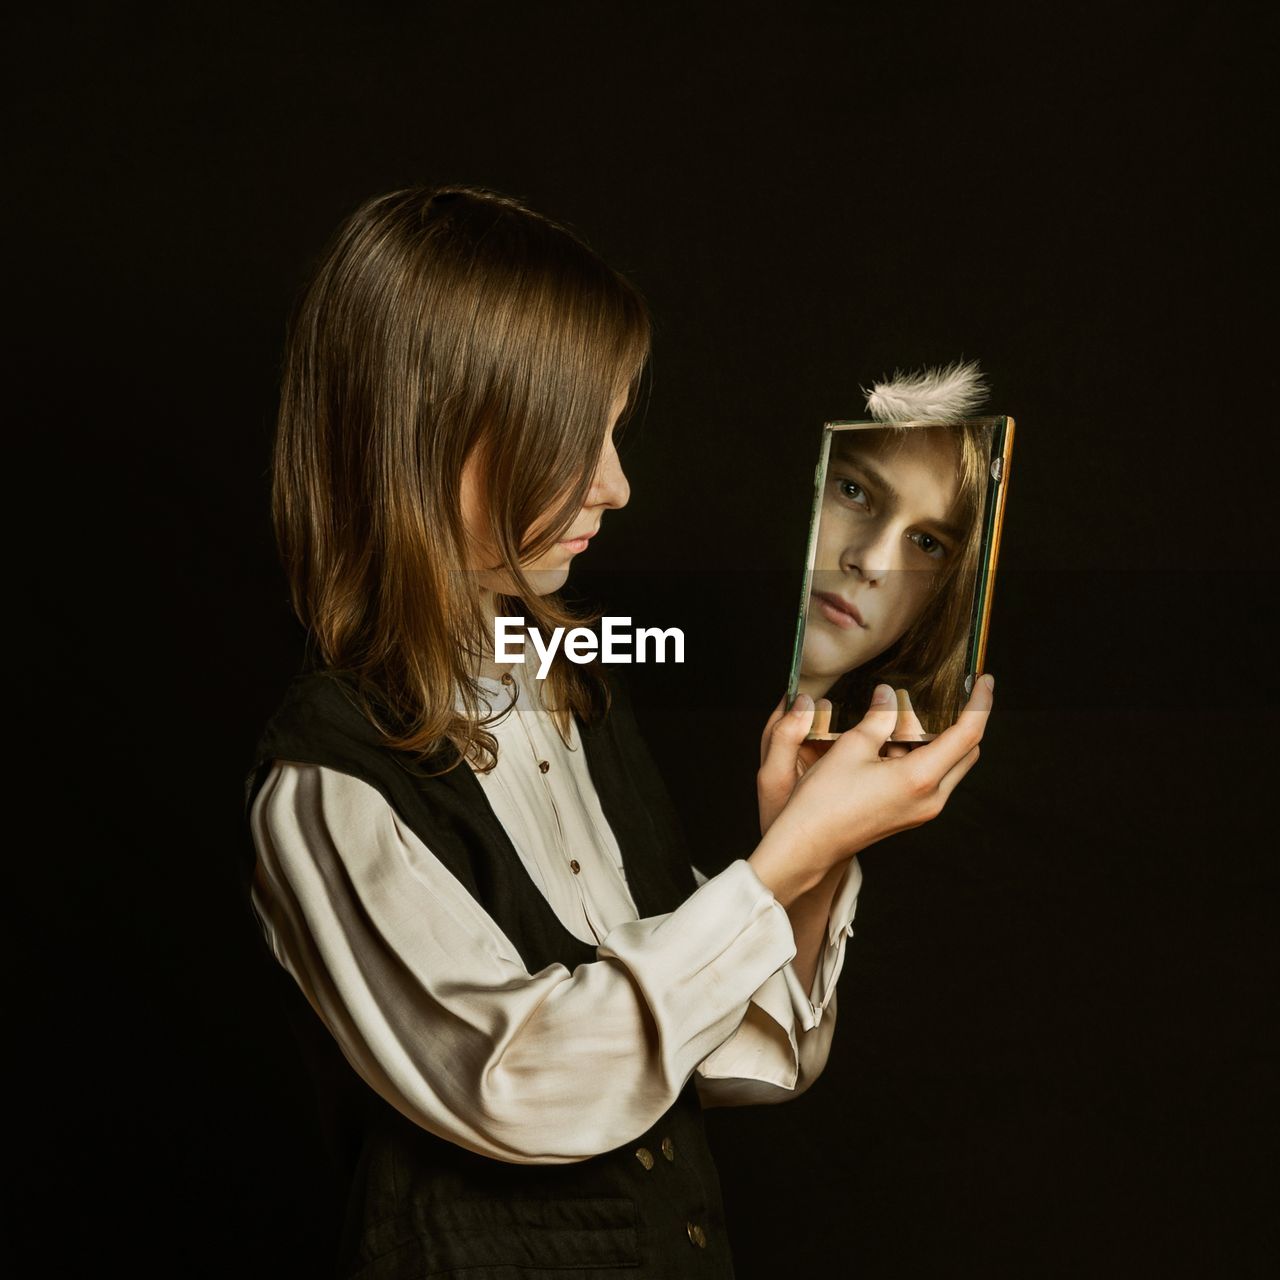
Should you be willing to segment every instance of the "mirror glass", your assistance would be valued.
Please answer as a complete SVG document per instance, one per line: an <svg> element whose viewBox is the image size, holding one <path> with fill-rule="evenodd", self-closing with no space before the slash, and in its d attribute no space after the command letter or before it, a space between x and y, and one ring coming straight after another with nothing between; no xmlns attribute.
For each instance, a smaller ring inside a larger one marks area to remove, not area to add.
<svg viewBox="0 0 1280 1280"><path fill-rule="evenodd" d="M1014 423L1003 415L950 422L831 422L823 425L806 564L787 699L788 707L798 693L832 700L830 724L815 718L813 738L830 738L857 723L864 715L877 682L905 691L909 706L894 739L910 743L927 741L955 721L984 662Z"/></svg>

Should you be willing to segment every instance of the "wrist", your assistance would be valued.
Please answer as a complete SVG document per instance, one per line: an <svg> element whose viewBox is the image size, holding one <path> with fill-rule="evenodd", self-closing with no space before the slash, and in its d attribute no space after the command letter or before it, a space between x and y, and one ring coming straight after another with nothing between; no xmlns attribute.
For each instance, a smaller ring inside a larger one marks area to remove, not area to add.
<svg viewBox="0 0 1280 1280"><path fill-rule="evenodd" d="M831 870L813 862L805 853L813 848L813 844L783 829L781 822L775 822L747 860L760 879L784 908L790 908L793 903L811 893L829 879Z"/></svg>

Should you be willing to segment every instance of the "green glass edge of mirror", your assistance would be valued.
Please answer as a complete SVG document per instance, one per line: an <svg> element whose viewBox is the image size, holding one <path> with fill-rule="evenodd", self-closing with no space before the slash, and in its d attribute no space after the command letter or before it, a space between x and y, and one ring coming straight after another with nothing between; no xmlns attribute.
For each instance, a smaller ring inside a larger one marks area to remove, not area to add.
<svg viewBox="0 0 1280 1280"><path fill-rule="evenodd" d="M817 534L822 505L822 498L835 422L823 423L820 441L819 457L814 473L814 484L805 563L790 670L786 694L786 709L790 709L794 702L797 690L805 622L817 547Z"/></svg>
<svg viewBox="0 0 1280 1280"><path fill-rule="evenodd" d="M994 426L988 460L989 476L996 482L987 485L984 502L982 540L971 615L967 655L965 688L969 691L985 657L1004 505L1008 482L1015 421L1009 415L993 415L965 420ZM872 429L905 424L858 420L837 420L824 423L821 432L819 459L815 469L808 541L786 697L786 708L790 709L796 697L807 609L817 548L817 535L832 439L836 431L852 429ZM1000 459L1000 475L992 475L990 469Z"/></svg>

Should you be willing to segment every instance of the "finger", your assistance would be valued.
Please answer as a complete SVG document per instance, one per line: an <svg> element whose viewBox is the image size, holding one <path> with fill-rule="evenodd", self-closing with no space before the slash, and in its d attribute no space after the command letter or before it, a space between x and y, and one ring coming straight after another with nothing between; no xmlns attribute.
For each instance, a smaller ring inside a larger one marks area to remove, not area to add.
<svg viewBox="0 0 1280 1280"><path fill-rule="evenodd" d="M785 693L767 721L761 736L761 764L764 760L773 729L778 722L787 712L787 697Z"/></svg>
<svg viewBox="0 0 1280 1280"><path fill-rule="evenodd" d="M981 741L993 703L993 682L989 686L987 675L976 680L968 702L955 722L930 742L912 752L911 769L922 772L919 781L923 787L931 782L934 786Z"/></svg>
<svg viewBox="0 0 1280 1280"><path fill-rule="evenodd" d="M859 723L843 733L836 743L835 750L859 759L876 759L885 743L892 735L897 718L897 701L892 687L886 684L876 685L870 708Z"/></svg>
<svg viewBox="0 0 1280 1280"><path fill-rule="evenodd" d="M904 688L896 691L898 710L898 718L893 737L903 739L911 739L924 737L924 729L913 708L908 691Z"/></svg>
<svg viewBox="0 0 1280 1280"><path fill-rule="evenodd" d="M807 695L801 694L796 699L790 712L774 722L761 763L760 781L768 787L787 787L787 794L794 785L797 755L813 721L815 710L813 700Z"/></svg>
<svg viewBox="0 0 1280 1280"><path fill-rule="evenodd" d="M938 785L938 790L942 797L944 805L960 781L972 768L980 757L980 747L976 745L942 777Z"/></svg>

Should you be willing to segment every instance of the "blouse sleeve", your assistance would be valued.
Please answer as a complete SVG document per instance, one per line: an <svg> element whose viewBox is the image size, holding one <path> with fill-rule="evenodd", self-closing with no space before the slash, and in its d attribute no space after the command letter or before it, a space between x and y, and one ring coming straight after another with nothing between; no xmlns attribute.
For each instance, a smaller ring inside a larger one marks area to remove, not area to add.
<svg viewBox="0 0 1280 1280"><path fill-rule="evenodd" d="M695 1082L704 1107L781 1103L802 1094L822 1073L828 1058L836 1021L836 983L842 969L863 876L856 857L851 860L832 900L827 929L827 943L819 958L813 989L806 993L791 960L752 994L746 1015L738 1030L698 1065ZM696 867L692 868L699 887L709 881Z"/></svg>
<svg viewBox="0 0 1280 1280"><path fill-rule="evenodd" d="M557 962L532 975L495 922L370 784L323 766L278 761L261 787L249 819L258 854L251 902L269 945L331 1031L351 1065L371 1087L421 1127L480 1154L515 1163L568 1163L613 1149L644 1131L671 1106L697 1067L742 1024L753 994L796 955L788 914L744 858L733 862L669 914L620 923L598 945L598 960L569 970ZM608 1084L584 1091L584 1078Z"/></svg>

